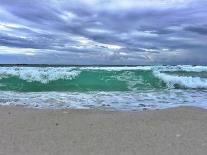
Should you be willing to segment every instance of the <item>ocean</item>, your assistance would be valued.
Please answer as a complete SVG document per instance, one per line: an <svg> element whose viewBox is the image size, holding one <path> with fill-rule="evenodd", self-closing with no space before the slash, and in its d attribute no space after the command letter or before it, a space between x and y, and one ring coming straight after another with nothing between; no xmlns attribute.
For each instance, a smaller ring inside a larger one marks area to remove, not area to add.
<svg viewBox="0 0 207 155"><path fill-rule="evenodd" d="M62 108L81 109L99 109L121 111L137 111L158 109L162 109L181 106L195 106L205 108L207 108L207 66L180 66L124 66L102 67L93 66L88 67L68 66L40 66L36 67L22 66L4 66L0 67L0 105L14 105L37 108L64 109Z"/></svg>

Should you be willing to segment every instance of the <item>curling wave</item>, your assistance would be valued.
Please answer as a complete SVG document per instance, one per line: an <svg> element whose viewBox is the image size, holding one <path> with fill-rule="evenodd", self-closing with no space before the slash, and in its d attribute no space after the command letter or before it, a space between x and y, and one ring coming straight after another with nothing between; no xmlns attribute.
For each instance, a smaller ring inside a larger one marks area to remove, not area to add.
<svg viewBox="0 0 207 155"><path fill-rule="evenodd" d="M207 67L203 66L138 66L136 67L0 67L0 90L13 91L39 92L46 91L130 91L162 89L207 89Z"/></svg>

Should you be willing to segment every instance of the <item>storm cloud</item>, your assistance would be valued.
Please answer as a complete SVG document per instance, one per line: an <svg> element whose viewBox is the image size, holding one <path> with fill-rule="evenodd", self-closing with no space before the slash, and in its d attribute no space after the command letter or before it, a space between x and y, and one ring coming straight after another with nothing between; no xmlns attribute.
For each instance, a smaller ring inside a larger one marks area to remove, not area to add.
<svg viewBox="0 0 207 155"><path fill-rule="evenodd" d="M0 0L0 63L26 63L69 64L94 64L117 65L141 65L164 64L190 64L207 65L207 0L147 0L143 1L139 0L126 0L122 1L116 0L29 0Z"/></svg>

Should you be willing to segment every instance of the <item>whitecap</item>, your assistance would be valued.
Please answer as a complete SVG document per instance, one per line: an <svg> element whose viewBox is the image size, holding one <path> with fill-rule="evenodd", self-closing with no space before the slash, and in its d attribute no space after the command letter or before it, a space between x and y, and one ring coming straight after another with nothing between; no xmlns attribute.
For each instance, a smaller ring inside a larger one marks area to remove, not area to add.
<svg viewBox="0 0 207 155"><path fill-rule="evenodd" d="M177 85L178 85L185 88L203 88L201 89L207 88L207 79L205 78L196 77L186 76L182 76L170 75L165 73L161 73L158 71L154 71L154 76L160 79L166 83L169 88L174 88L176 84Z"/></svg>

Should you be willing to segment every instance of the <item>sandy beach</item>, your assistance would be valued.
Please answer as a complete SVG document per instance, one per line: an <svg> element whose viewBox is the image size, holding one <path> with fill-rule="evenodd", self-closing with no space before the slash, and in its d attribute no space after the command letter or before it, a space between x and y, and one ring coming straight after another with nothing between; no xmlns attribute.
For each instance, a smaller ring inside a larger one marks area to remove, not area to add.
<svg viewBox="0 0 207 155"><path fill-rule="evenodd" d="M136 155L134 154L146 155L205 155L207 151L207 110L191 107L185 107L163 110L139 112L113 112L90 110L45 110L31 109L19 107L0 107L0 155L7 155L83 155Z"/></svg>

